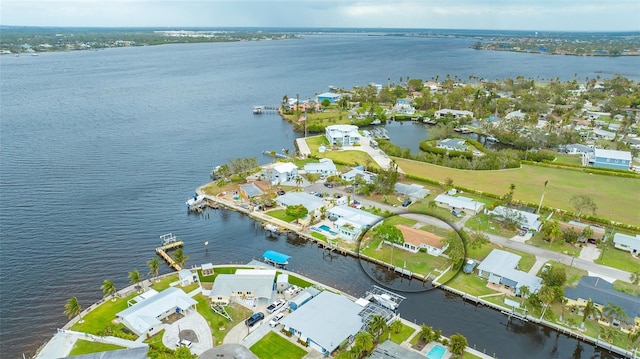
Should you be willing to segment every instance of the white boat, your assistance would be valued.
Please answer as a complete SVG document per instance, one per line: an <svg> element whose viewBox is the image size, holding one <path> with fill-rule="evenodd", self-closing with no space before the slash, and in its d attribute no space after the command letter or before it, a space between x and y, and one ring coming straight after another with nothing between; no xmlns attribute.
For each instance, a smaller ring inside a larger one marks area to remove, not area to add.
<svg viewBox="0 0 640 359"><path fill-rule="evenodd" d="M278 234L279 233L279 229L276 225L270 224L266 224L264 227L265 230L274 234Z"/></svg>
<svg viewBox="0 0 640 359"><path fill-rule="evenodd" d="M204 201L205 197L204 195L195 195L195 193L193 197L186 201L186 205L189 207L195 206L202 203Z"/></svg>
<svg viewBox="0 0 640 359"><path fill-rule="evenodd" d="M500 141L499 140L493 136L491 135L486 137L486 141L492 142L496 143Z"/></svg>

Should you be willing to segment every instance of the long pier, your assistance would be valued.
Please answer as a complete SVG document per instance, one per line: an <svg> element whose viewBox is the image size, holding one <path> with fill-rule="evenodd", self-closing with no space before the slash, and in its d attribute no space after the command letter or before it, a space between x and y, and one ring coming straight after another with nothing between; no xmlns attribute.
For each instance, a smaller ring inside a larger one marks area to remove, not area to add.
<svg viewBox="0 0 640 359"><path fill-rule="evenodd" d="M170 257L167 253L168 250L174 249L183 246L184 242L182 241L175 241L162 246L156 248L156 253L162 257L168 264L171 267L178 271L182 270L181 266L176 263L174 259Z"/></svg>

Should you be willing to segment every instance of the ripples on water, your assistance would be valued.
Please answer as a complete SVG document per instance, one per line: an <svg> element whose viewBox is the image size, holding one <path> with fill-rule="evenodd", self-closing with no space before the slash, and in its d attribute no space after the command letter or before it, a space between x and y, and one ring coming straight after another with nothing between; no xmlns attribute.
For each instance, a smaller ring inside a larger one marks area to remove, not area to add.
<svg viewBox="0 0 640 359"><path fill-rule="evenodd" d="M185 241L188 264L247 262L269 248L292 254L292 269L356 295L363 295L373 282L361 273L357 261L342 257L327 259L310 244L283 238L269 242L254 222L234 212L216 211L208 219L187 215L184 203L196 187L207 181L212 167L235 157L258 157L261 163L271 160L260 155L263 150L292 149L296 134L278 116L252 116L252 105L276 105L284 95L306 98L325 91L329 85L348 88L373 82L382 83L408 75L426 79L451 73L466 79L470 74L490 79L528 75L535 78L596 76L596 71L637 72L634 58L577 58L469 51L470 39L334 38L313 37L307 40L224 44L173 45L13 57L1 56L0 226L3 235L0 244L0 285L1 307L0 354L12 358L31 353L67 321L63 314L65 300L76 295L84 308L101 298L100 285L104 279L112 279L119 289L127 284L127 273L136 268L143 273L161 234L172 232ZM538 338L534 335L509 335L514 331L500 324L501 314L476 308L470 312L458 298L449 298L437 290L424 296L410 295L401 309L415 320L442 328L446 332L462 331L472 342L484 345L506 357L505 353L532 353L521 343ZM561 338L561 353L572 352L575 341ZM551 340L543 335L542 357L551 352ZM505 340L496 341L502 327ZM209 250L205 252L204 241L210 241Z"/></svg>

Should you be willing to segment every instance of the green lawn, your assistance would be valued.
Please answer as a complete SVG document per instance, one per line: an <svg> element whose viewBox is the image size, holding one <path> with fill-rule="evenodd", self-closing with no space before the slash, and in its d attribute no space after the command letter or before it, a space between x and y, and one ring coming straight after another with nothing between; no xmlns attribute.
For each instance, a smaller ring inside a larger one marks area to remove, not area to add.
<svg viewBox="0 0 640 359"><path fill-rule="evenodd" d="M555 159L554 163L559 164L582 165L582 156L578 155L574 155L559 153L553 153L556 157L556 161Z"/></svg>
<svg viewBox="0 0 640 359"><path fill-rule="evenodd" d="M266 212L266 214L272 217L279 219L288 223L289 223L295 220L295 218L286 214L286 211L283 209L275 209L277 210L273 210Z"/></svg>
<svg viewBox="0 0 640 359"><path fill-rule="evenodd" d="M224 308L234 321L228 321L227 319L216 313L211 309L209 299L204 297L201 293L193 297L197 302L197 311L205 318L211 329L213 338L215 345L221 345L227 333L236 325L242 322L251 315L252 311L238 304L232 303Z"/></svg>
<svg viewBox="0 0 640 359"><path fill-rule="evenodd" d="M134 293L124 298L116 298L115 302L110 299L105 299L104 303L103 303L83 317L83 323L78 322L71 327L71 330L97 335L99 335L105 330L108 325L112 325L112 321L116 318L117 313L127 308L127 301L138 295L138 293Z"/></svg>
<svg viewBox="0 0 640 359"><path fill-rule="evenodd" d="M401 329L399 333L394 333L396 332L391 331L390 336L390 340L396 344L400 344L410 337L415 331L416 330L411 327L404 324L403 324ZM389 334L389 330L381 335L381 338L387 338Z"/></svg>
<svg viewBox="0 0 640 359"><path fill-rule="evenodd" d="M538 232L526 243L534 246L560 253L577 256L581 255L580 254L581 248L570 244L561 239L555 241L551 243L542 239L542 235Z"/></svg>
<svg viewBox="0 0 640 359"><path fill-rule="evenodd" d="M254 353L259 359L278 359L285 358L290 359L303 358L307 353L305 350L292 343L278 334L272 331L271 331L256 343L250 347L250 351Z"/></svg>
<svg viewBox="0 0 640 359"><path fill-rule="evenodd" d="M312 286L312 283L309 282L299 277L289 274L288 278L288 282L293 285L303 288L306 288Z"/></svg>
<svg viewBox="0 0 640 359"><path fill-rule="evenodd" d="M334 151L327 151L323 153L318 152L319 145L328 143L324 135L318 135L320 136L309 137L305 140L311 151L312 155L316 156L329 158L333 160L337 163L341 163L353 165L361 165L366 166L370 169L379 169L379 167L375 161L366 152L354 150Z"/></svg>
<svg viewBox="0 0 640 359"><path fill-rule="evenodd" d="M618 280L616 280L613 284L614 289L620 292L621 292L635 296L638 296L640 293L640 286L631 284L631 283L626 282Z"/></svg>
<svg viewBox="0 0 640 359"><path fill-rule="evenodd" d="M434 179L444 183L448 177L453 179L454 184L486 192L500 195L508 192L511 183L516 184L514 199L538 204L544 186L544 182L548 180L544 201L544 205L571 211L575 210L570 203L570 198L574 195L586 195L592 198L598 208L595 215L629 224L637 224L637 203L640 203L640 193L637 189L640 185L640 180L633 178L628 178L586 173L572 170L525 165L518 169L494 171L482 171L460 170L399 158L394 158L399 167L406 172L424 178ZM612 202L611 198L617 199Z"/></svg>
<svg viewBox="0 0 640 359"><path fill-rule="evenodd" d="M71 351L68 356L74 356L86 354L97 353L121 349L124 349L124 347L118 345L107 343L103 343L90 341L79 339L75 343Z"/></svg>
<svg viewBox="0 0 640 359"><path fill-rule="evenodd" d="M389 217L384 220L383 224L393 226L399 225L400 224L405 225L411 227L417 223L417 221L412 219L403 217L399 215L396 215Z"/></svg>
<svg viewBox="0 0 640 359"><path fill-rule="evenodd" d="M160 279L158 282L152 279L152 285L153 289L159 292L164 290L170 287L170 283L175 282L179 280L178 275L176 272L175 274L169 275Z"/></svg>
<svg viewBox="0 0 640 359"><path fill-rule="evenodd" d="M312 231L311 234L311 236L321 241L326 242L327 242L327 237L324 235L315 231Z"/></svg>
<svg viewBox="0 0 640 359"><path fill-rule="evenodd" d="M496 293L498 292L487 287L487 280L479 277L474 274L467 274L460 272L455 276L446 282L446 286L465 292L472 296L478 296ZM447 279L443 278L443 282Z"/></svg>
<svg viewBox="0 0 640 359"><path fill-rule="evenodd" d="M636 257L631 256L629 252L613 248L609 245L606 249L602 249L601 258L594 261L596 263L601 264L612 267L631 272L637 271L640 266L640 259Z"/></svg>

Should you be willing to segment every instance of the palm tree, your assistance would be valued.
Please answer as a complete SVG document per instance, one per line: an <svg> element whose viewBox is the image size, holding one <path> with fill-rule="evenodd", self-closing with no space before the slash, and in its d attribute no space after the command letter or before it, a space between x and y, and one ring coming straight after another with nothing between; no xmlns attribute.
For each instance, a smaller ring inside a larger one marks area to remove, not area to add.
<svg viewBox="0 0 640 359"><path fill-rule="evenodd" d="M137 290L139 290L139 283L141 280L141 276L138 270L136 269L133 270L135 271L129 272L128 277L130 281L130 283L135 285Z"/></svg>
<svg viewBox="0 0 640 359"><path fill-rule="evenodd" d="M631 283L635 285L639 285L640 283L640 270L636 271L635 271L630 274L630 279Z"/></svg>
<svg viewBox="0 0 640 359"><path fill-rule="evenodd" d="M359 358L364 352L370 352L373 347L373 337L371 333L365 331L361 331L356 334L354 342L354 348L356 348L356 354Z"/></svg>
<svg viewBox="0 0 640 359"><path fill-rule="evenodd" d="M78 301L77 297L74 296L66 301L64 314L66 314L67 315L69 319L81 314L82 310L82 308ZM81 315L79 322L83 322Z"/></svg>
<svg viewBox="0 0 640 359"><path fill-rule="evenodd" d="M465 349L468 345L467 338L462 335L458 333L453 335L450 338L450 351L454 354L459 355L463 354Z"/></svg>
<svg viewBox="0 0 640 359"><path fill-rule="evenodd" d="M295 181L296 185L299 191L300 187L300 186L303 182L303 178L300 176L296 176Z"/></svg>
<svg viewBox="0 0 640 359"><path fill-rule="evenodd" d="M369 324L369 328L371 333L375 335L375 341L378 342L379 340L380 335L386 330L387 330L388 326L384 317L380 315L373 315L370 317Z"/></svg>
<svg viewBox="0 0 640 359"><path fill-rule="evenodd" d="M152 275L156 278L156 282L157 280L159 269L159 262L157 258L155 257L153 258L147 262L147 264L149 268L150 269L148 274Z"/></svg>
<svg viewBox="0 0 640 359"><path fill-rule="evenodd" d="M521 297L521 304L523 304L524 300L528 297L531 292L528 286L521 286L519 289L519 293Z"/></svg>
<svg viewBox="0 0 640 359"><path fill-rule="evenodd" d="M110 295L112 296L112 300L115 300L115 294L117 291L115 284L111 280L105 279L101 287L100 288L104 294L103 298L104 298Z"/></svg>
<svg viewBox="0 0 640 359"><path fill-rule="evenodd" d="M604 315L609 318L612 324L615 319L620 318L628 319L628 315L626 313L623 308L613 303L609 302L605 306L602 311L603 315Z"/></svg>
<svg viewBox="0 0 640 359"><path fill-rule="evenodd" d="M432 327L422 324L420 327L420 331L418 334L418 338L422 340L426 343L430 342L433 336L433 331Z"/></svg>
<svg viewBox="0 0 640 359"><path fill-rule="evenodd" d="M586 320L590 315L595 314L598 310L593 301L589 298L583 309L583 317L581 325L581 328L584 329L584 325Z"/></svg>
<svg viewBox="0 0 640 359"><path fill-rule="evenodd" d="M174 258L173 258L177 264L181 267L183 267L186 261L189 257L189 256L184 255L182 248L178 248L175 252L174 254Z"/></svg>
<svg viewBox="0 0 640 359"><path fill-rule="evenodd" d="M395 320L389 325L389 329L395 333L396 334L400 333L401 329L402 331L403 326L402 322L399 320Z"/></svg>

